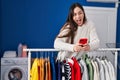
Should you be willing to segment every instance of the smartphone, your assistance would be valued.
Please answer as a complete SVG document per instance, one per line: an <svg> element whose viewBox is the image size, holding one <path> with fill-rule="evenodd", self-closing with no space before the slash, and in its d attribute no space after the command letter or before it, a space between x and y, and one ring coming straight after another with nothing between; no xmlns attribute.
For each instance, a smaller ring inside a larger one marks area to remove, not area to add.
<svg viewBox="0 0 120 80"><path fill-rule="evenodd" d="M84 45L85 44L89 41L88 40L87 38L81 38L79 41L79 43Z"/></svg>

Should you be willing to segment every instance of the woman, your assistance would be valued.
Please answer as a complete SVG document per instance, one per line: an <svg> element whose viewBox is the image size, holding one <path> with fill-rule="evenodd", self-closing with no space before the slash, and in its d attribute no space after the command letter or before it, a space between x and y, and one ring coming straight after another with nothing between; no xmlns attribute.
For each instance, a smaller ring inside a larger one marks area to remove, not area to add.
<svg viewBox="0 0 120 80"><path fill-rule="evenodd" d="M79 54L80 56L82 51L83 52L97 49L99 46L99 39L97 35L96 30L92 22L88 21L87 21L85 13L83 8L82 5L79 4L79 3L75 3L70 7L68 17L66 22L62 28L61 28L60 32L56 38L54 42L54 48L59 49L66 51L67 52L61 52L58 54L58 58L61 58L59 59L64 60L66 58L70 58L74 56L79 58ZM85 41L86 43L83 42L83 45L80 41L80 39L82 39L83 37L86 41L87 38L87 42Z"/></svg>

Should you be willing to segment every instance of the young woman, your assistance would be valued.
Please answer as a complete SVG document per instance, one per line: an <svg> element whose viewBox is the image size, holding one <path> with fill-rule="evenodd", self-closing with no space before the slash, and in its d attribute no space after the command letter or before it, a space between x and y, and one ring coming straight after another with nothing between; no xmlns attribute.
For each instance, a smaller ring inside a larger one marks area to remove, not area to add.
<svg viewBox="0 0 120 80"><path fill-rule="evenodd" d="M75 57L79 57L77 56L81 54L81 52L83 52L97 49L99 47L99 43L100 41L97 35L96 30L92 22L88 21L86 18L85 11L84 13L84 8L79 3L75 3L70 7L68 16L67 20L61 29L59 34L57 36L54 42L54 48L66 51L64 52L59 52L58 57L59 58L62 60L66 58L70 58L74 56Z"/></svg>

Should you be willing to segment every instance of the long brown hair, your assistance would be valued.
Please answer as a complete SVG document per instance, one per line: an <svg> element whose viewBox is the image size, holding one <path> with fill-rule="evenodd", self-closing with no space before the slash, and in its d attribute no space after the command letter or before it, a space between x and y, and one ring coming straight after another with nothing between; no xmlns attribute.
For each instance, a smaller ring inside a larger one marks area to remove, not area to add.
<svg viewBox="0 0 120 80"><path fill-rule="evenodd" d="M61 31L65 29L70 29L70 31L66 34L61 36L57 36L60 38L65 37L71 37L71 43L73 43L73 41L74 35L77 29L77 25L78 26L74 21L73 18L74 14L74 10L77 6L78 7L82 10L84 15L83 24L87 21L84 9L81 4L77 3L75 3L72 5L71 6L69 10L68 16L65 24L62 28ZM70 27L67 27L67 25L70 25Z"/></svg>

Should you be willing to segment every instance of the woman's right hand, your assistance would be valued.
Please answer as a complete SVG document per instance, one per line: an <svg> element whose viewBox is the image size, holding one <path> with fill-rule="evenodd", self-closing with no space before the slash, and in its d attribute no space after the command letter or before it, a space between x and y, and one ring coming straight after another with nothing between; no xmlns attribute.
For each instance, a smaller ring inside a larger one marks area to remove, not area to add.
<svg viewBox="0 0 120 80"><path fill-rule="evenodd" d="M76 44L73 48L74 52L79 52L84 50L82 46Z"/></svg>
<svg viewBox="0 0 120 80"><path fill-rule="evenodd" d="M89 44L83 44L85 45L78 43L76 43L73 48L74 52L87 51L91 50L90 49L90 48Z"/></svg>

